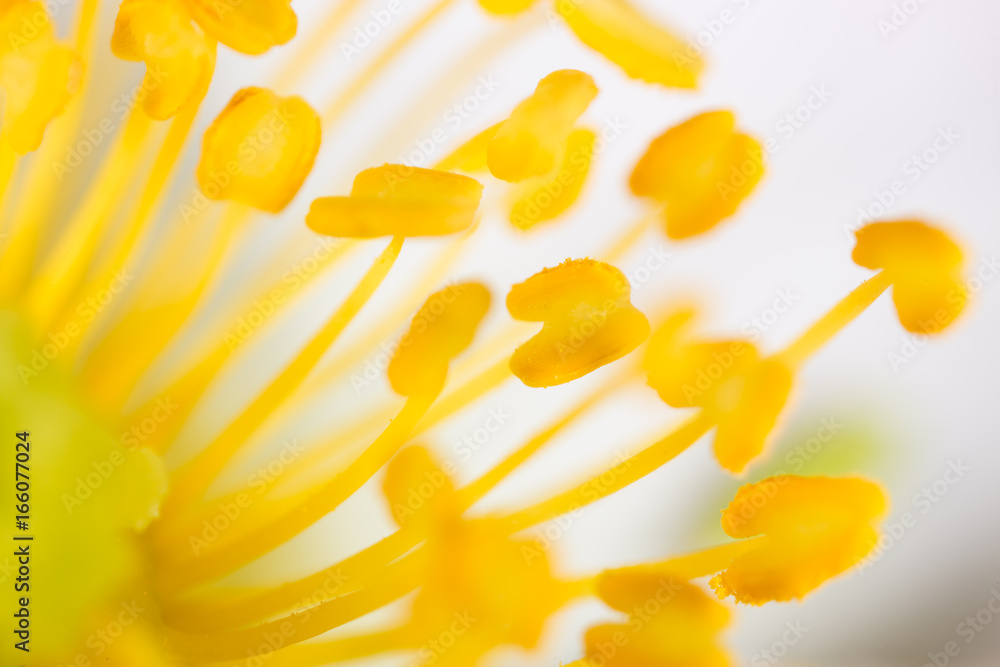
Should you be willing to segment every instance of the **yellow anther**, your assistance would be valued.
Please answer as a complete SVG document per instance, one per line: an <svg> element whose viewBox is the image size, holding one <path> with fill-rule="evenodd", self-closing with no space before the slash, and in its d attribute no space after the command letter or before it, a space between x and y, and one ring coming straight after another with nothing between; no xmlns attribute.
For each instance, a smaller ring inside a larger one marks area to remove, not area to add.
<svg viewBox="0 0 1000 667"><path fill-rule="evenodd" d="M730 613L725 607L693 584L665 573L628 572L603 574L598 580L597 595L613 609L629 614L626 622L601 625L588 630L585 637L586 652L592 663L618 667L651 667L667 665L690 667L726 667L732 663L728 655L719 645L718 635L729 625Z"/></svg>
<svg viewBox="0 0 1000 667"><path fill-rule="evenodd" d="M559 70L542 79L532 96L521 102L497 131L488 147L488 167L495 177L510 182L519 182L531 177L545 175L552 171L576 122L597 95L598 90L590 75L574 70Z"/></svg>
<svg viewBox="0 0 1000 667"><path fill-rule="evenodd" d="M202 156L196 173L202 190L209 199L238 201L268 212L279 212L292 200L310 172L319 148L321 137L320 119L314 110L300 97L282 98L267 90L258 88L247 88L238 92L205 133Z"/></svg>
<svg viewBox="0 0 1000 667"><path fill-rule="evenodd" d="M53 26L43 3L25 0L10 0L0 5L0 33L4 36L0 43L0 86L4 94L3 135L16 153L23 154L36 150L40 145L46 128L51 121L62 112L68 101L79 89L82 67L80 60L72 50L55 42Z"/></svg>
<svg viewBox="0 0 1000 667"><path fill-rule="evenodd" d="M682 239L705 232L735 213L742 201L748 197L764 174L763 149L757 141L747 135L735 132L735 117L728 110L701 114L671 129L652 142L648 150L638 163L631 177L631 188L635 195L651 198L666 205L666 231L669 238Z"/></svg>
<svg viewBox="0 0 1000 667"><path fill-rule="evenodd" d="M784 601L802 597L829 579L853 566L866 556L877 541L876 525L886 510L886 499L881 489L873 483L857 478L804 477L787 475L773 477L741 488L722 516L722 528L734 539L765 535L759 546L735 558L730 566L710 582L721 598L731 595L739 602L758 605L771 601Z"/></svg>
<svg viewBox="0 0 1000 667"><path fill-rule="evenodd" d="M199 23L207 33L220 42L240 52L253 55L263 53L275 46L285 44L295 36L297 28L297 18L291 7L291 0L184 0Z"/></svg>
<svg viewBox="0 0 1000 667"><path fill-rule="evenodd" d="M724 468L737 473L761 453L791 390L792 371L776 359L762 359L755 346L745 341L692 342L686 334L695 313L690 310L682 310L668 318L651 339L644 363L649 383L666 403L674 407L699 407L707 410L718 425L714 448L717 459Z"/></svg>
<svg viewBox="0 0 1000 667"><path fill-rule="evenodd" d="M872 269L884 269L893 283L893 298L901 323L908 331L924 334L939 334L960 315L968 299L962 276L963 252L946 233L918 221L896 221L869 224L856 232L857 244L853 253L853 260L861 266Z"/></svg>
<svg viewBox="0 0 1000 667"><path fill-rule="evenodd" d="M591 163L596 136L591 130L581 129L573 132L568 138L563 159L558 169L537 180L528 181L520 186L518 197L512 208L510 219L513 224L522 229L528 229L541 222L554 219L567 210L577 199L583 188Z"/></svg>
<svg viewBox="0 0 1000 667"><path fill-rule="evenodd" d="M479 283L464 283L448 287L430 296L414 317L409 330L402 339L388 367L388 376L394 391L405 396L436 394L443 387L450 362L470 344L478 326L488 310L491 299L488 289Z"/></svg>
<svg viewBox="0 0 1000 667"><path fill-rule="evenodd" d="M649 322L630 302L630 287L624 275L613 266L593 260L568 260L554 268L547 269L513 287L507 298L507 307L513 317L520 320L545 323L540 332L517 349L511 359L510 366L513 373L527 385L533 387L545 387L567 383L585 375L628 354L644 341L649 333Z"/></svg>
<svg viewBox="0 0 1000 667"><path fill-rule="evenodd" d="M482 185L472 178L448 172L391 164L362 171L356 178L350 196L324 197L314 201L306 220L308 226L318 233L333 236L367 238L391 235L414 236L433 236L451 234L465 229L473 224L483 191Z"/></svg>
<svg viewBox="0 0 1000 667"><path fill-rule="evenodd" d="M623 68L629 76L652 83L683 88L695 88L704 65L700 55L676 36L624 0L556 0L556 8L571 29L583 42Z"/></svg>
<svg viewBox="0 0 1000 667"><path fill-rule="evenodd" d="M150 117L161 120L172 117L186 104L200 99L208 88L214 68L215 58L215 42L205 36L201 29L195 24L187 7L181 0L125 0L120 7L112 40L112 50L116 56L128 60L145 62L147 69L142 86L144 110Z"/></svg>

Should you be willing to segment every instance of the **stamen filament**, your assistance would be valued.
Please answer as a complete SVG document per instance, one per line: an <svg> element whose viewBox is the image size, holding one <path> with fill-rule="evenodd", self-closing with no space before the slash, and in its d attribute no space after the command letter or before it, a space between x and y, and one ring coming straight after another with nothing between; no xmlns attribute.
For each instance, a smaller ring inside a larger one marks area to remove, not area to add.
<svg viewBox="0 0 1000 667"><path fill-rule="evenodd" d="M307 601L314 605L364 587L373 573L400 557L419 543L422 537L413 530L398 530L381 540L347 558L316 573L272 589L246 594L237 594L221 597L214 590L211 594L166 601L163 612L166 622L179 630L216 632L245 626L286 613ZM164 580L169 593L179 582Z"/></svg>
<svg viewBox="0 0 1000 667"><path fill-rule="evenodd" d="M223 432L190 463L175 474L175 494L164 509L165 513L190 509L190 505L201 497L234 454L275 409L283 403L299 386L316 364L378 288L395 262L404 241L404 237L394 237L351 293L324 326L289 365Z"/></svg>
<svg viewBox="0 0 1000 667"><path fill-rule="evenodd" d="M823 317L808 329L803 335L775 357L793 369L800 366L879 298L891 284L891 280L884 270L864 282L838 303Z"/></svg>
<svg viewBox="0 0 1000 667"><path fill-rule="evenodd" d="M123 420L127 424L137 423L147 416L162 398L178 405L145 444L154 451L162 453L168 449L181 427L213 380L236 348L224 338L218 345L202 355L186 372ZM338 244L321 258L316 258L317 270L307 275L307 279L320 274L324 268L333 266L351 250L358 246L351 239ZM284 282L280 279L257 294L256 302L265 301L275 292L284 293L289 290ZM301 287L275 307L282 308L303 291ZM245 300L248 308L255 301L249 298Z"/></svg>
<svg viewBox="0 0 1000 667"><path fill-rule="evenodd" d="M619 574L660 572L688 580L714 575L729 567L733 559L759 547L766 536L759 536L752 538L730 542L662 561L610 570L607 574ZM602 575L596 575L595 580Z"/></svg>
<svg viewBox="0 0 1000 667"><path fill-rule="evenodd" d="M43 332L51 328L52 321L78 287L90 264L102 238L113 218L112 212L131 183L128 177L134 173L150 137L151 119L137 108L132 111L123 133L118 136L93 184L88 188L86 197L65 230L60 233L58 242L35 278L25 298L29 317L34 321L36 331Z"/></svg>
<svg viewBox="0 0 1000 667"><path fill-rule="evenodd" d="M366 588L308 608L308 613L294 614L258 625L250 629L219 633L191 634L167 631L167 648L180 657L205 662L214 662L239 659L255 652L263 645L268 645L268 637L281 632L282 624L292 623L295 630L287 645L300 643L369 613L415 589L419 581L418 574L424 566L421 555L414 554L386 568L379 579Z"/></svg>
<svg viewBox="0 0 1000 667"><path fill-rule="evenodd" d="M327 106L322 115L324 125L333 123L383 70L390 65L397 55L401 52L429 25L452 4L455 0L440 0L400 35L365 68L360 75L356 78Z"/></svg>
<svg viewBox="0 0 1000 667"><path fill-rule="evenodd" d="M201 100L182 109L173 120L146 183L139 201L127 219L126 226L120 238L111 241L109 259L98 264L95 271L96 278L77 291L76 296L96 294L108 284L125 266L142 232L146 229L155 205L173 172L176 161L186 141L200 105ZM96 317L89 321L80 323L81 333L72 340L69 349L75 352L88 330L94 327L101 317ZM64 324L75 316L71 308L67 308L60 314L59 321Z"/></svg>
<svg viewBox="0 0 1000 667"><path fill-rule="evenodd" d="M168 611L170 617L197 627L216 628L221 629L235 627L263 619L288 610L305 596L320 590L329 594L345 592L340 587L330 593L324 584L332 577L345 578L351 581L365 577L383 565L401 556L421 542L424 536L411 530L402 529L351 557L310 576L249 598L242 596L214 604L210 600L179 604L176 610ZM524 444L489 472L458 491L458 507L468 509L526 460L581 415L625 384L630 379L631 373L626 372L595 390L555 422Z"/></svg>
<svg viewBox="0 0 1000 667"><path fill-rule="evenodd" d="M122 406L143 374L158 357L189 318L214 278L219 274L219 268L231 247L233 238L242 228L242 222L246 216L246 207L238 204L230 204L222 215L221 229L215 231L208 257L197 276L195 285L184 292L167 298L165 303L156 303L153 308L134 307L91 354L81 374L81 382L94 404L108 412L119 413ZM135 331L146 330L146 335L136 336ZM186 268L191 273L200 269L190 266ZM109 356L114 358L114 364L108 361Z"/></svg>
<svg viewBox="0 0 1000 667"><path fill-rule="evenodd" d="M319 490L294 505L291 510L261 525L252 521L246 522L251 531L241 530L243 524L232 526L229 531L205 548L202 555L177 573L183 585L190 586L210 581L236 570L280 546L305 530L338 507L373 477L409 439L416 424L426 412L434 397L418 396L410 398L397 416L363 454Z"/></svg>
<svg viewBox="0 0 1000 667"><path fill-rule="evenodd" d="M708 414L702 411L690 418L674 431L611 470L613 479L610 483L602 480L602 475L597 475L576 487L530 507L522 509L504 517L513 532L524 529L578 509L611 495L655 471L694 444L715 425Z"/></svg>

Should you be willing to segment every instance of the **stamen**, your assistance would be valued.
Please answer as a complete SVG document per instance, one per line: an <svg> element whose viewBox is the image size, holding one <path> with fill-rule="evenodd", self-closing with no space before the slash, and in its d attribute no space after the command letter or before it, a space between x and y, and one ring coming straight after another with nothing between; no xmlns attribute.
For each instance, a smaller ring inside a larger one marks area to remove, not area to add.
<svg viewBox="0 0 1000 667"><path fill-rule="evenodd" d="M777 359L792 369L796 369L817 352L838 333L876 301L892 283L886 271L882 271L860 285L783 351L776 355Z"/></svg>
<svg viewBox="0 0 1000 667"><path fill-rule="evenodd" d="M394 237L366 274L334 314L285 370L209 445L190 463L175 474L174 487L175 491L163 513L189 508L192 503L200 499L210 484L234 454L275 409L281 405L297 388L330 346L350 323L384 279L395 262L403 243L403 237Z"/></svg>
<svg viewBox="0 0 1000 667"><path fill-rule="evenodd" d="M283 625L292 621L296 630L288 645L296 644L338 627L375 610L413 590L419 582L417 575L425 566L422 558L411 556L383 570L381 577L369 586L358 591L309 608L309 614L301 619L294 615L267 622L246 630L207 634L190 634L167 631L166 647L178 657L205 662L214 662L244 658L267 643L267 637L280 632Z"/></svg>
<svg viewBox="0 0 1000 667"><path fill-rule="evenodd" d="M123 133L109 151L110 157L104 160L94 183L88 187L87 195L64 231L60 233L56 246L36 276L25 298L28 314L39 332L49 331L54 319L72 295L78 289L113 218L112 213L130 184L128 176L133 175L150 142L152 123L145 113L133 109Z"/></svg>

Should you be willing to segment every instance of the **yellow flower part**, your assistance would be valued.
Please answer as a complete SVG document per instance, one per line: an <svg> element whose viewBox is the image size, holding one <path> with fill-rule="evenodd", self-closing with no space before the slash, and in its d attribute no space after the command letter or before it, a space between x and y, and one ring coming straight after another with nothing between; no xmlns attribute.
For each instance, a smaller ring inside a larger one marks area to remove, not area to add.
<svg viewBox="0 0 1000 667"><path fill-rule="evenodd" d="M437 164L436 168L442 171L462 171L470 173L488 172L487 154L490 143L503 123L501 122L489 127L476 135L447 156Z"/></svg>
<svg viewBox="0 0 1000 667"><path fill-rule="evenodd" d="M572 31L585 43L624 69L628 76L648 82L683 88L697 88L698 78L704 67L702 57L679 38L624 0L555 0L556 10L565 20Z"/></svg>
<svg viewBox="0 0 1000 667"><path fill-rule="evenodd" d="M0 310L0 423L4 424L5 451L9 453L9 471L0 477L0 492L6 500L0 513L8 537L0 561L5 574L7 594L0 596L0 613L8 621L7 636L0 647L0 664L71 664L88 636L105 628L124 607L137 612L128 618L138 626L155 622L144 581L145 557L133 536L156 516L161 496L166 492L166 476L158 459L147 450L132 446L105 430L60 368L51 367L38 374L32 365L34 352L28 325L9 311ZM20 610L27 609L29 632L15 638ZM13 577L22 564L29 575L16 592ZM15 648L15 643L28 639L29 654ZM121 655L125 642L107 655ZM22 597L29 601L26 607L19 602Z"/></svg>
<svg viewBox="0 0 1000 667"><path fill-rule="evenodd" d="M560 70L547 75L538 85L533 95L520 103L497 131L488 146L488 166L493 176L508 182L519 182L531 177L547 175L554 169L577 120L585 111L599 92L590 75L576 70Z"/></svg>
<svg viewBox="0 0 1000 667"><path fill-rule="evenodd" d="M518 228L526 230L541 222L554 219L570 208L580 195L590 169L596 136L591 130L580 129L573 132L568 138L562 162L556 170L537 180L523 183L519 188L518 197L512 208L510 220Z"/></svg>
<svg viewBox="0 0 1000 667"><path fill-rule="evenodd" d="M465 520L443 517L432 531L427 544L429 568L413 608L413 620L423 635L432 639L450 632L455 644L440 654L421 651L422 663L463 667L475 664L478 658L496 646L512 643L529 649L537 644L547 618L573 596L572 587L553 578L547 556L534 543L514 540L507 536L508 530L499 522L487 519Z"/></svg>
<svg viewBox="0 0 1000 667"><path fill-rule="evenodd" d="M653 141L633 171L630 183L634 195L651 198L666 205L666 234L673 239L684 239L707 231L735 213L740 204L748 197L764 174L763 149L757 141L749 136L735 131L736 118L730 111L717 111L698 115L671 129Z"/></svg>
<svg viewBox="0 0 1000 667"><path fill-rule="evenodd" d="M729 625L730 613L725 607L693 584L665 573L607 573L598 580L598 596L612 608L630 615L626 621L592 627L585 635L586 652L591 664L612 667L726 667L733 664L727 653L719 645L718 635Z"/></svg>
<svg viewBox="0 0 1000 667"><path fill-rule="evenodd" d="M510 15L519 13L528 9L534 4L535 0L479 0L479 4L487 11L493 14L502 15Z"/></svg>
<svg viewBox="0 0 1000 667"><path fill-rule="evenodd" d="M294 197L310 172L319 149L321 137L320 119L314 110L298 96L282 98L267 90L258 88L246 88L236 93L205 133L201 159L197 171L197 178L204 194L211 199L236 201L273 213L281 211Z"/></svg>
<svg viewBox="0 0 1000 667"><path fill-rule="evenodd" d="M38 149L47 125L63 111L68 101L79 89L82 65L74 51L55 42L54 29L43 3L24 0L11 0L0 5L0 32L4 37L0 42L0 86L4 94L3 136L17 154L24 154Z"/></svg>
<svg viewBox="0 0 1000 667"><path fill-rule="evenodd" d="M624 275L616 267L594 260L568 260L556 267L546 269L512 288L507 298L507 308L514 319L545 323L537 335L516 349L510 361L511 371L527 385L533 387L547 387L566 383L585 375L628 354L645 340L650 330L648 320L630 303L630 287Z"/></svg>
<svg viewBox="0 0 1000 667"><path fill-rule="evenodd" d="M285 44L295 36L297 28L297 18L291 7L291 0L184 0L199 23L207 33L223 44L243 53L254 55L263 53L275 46Z"/></svg>
<svg viewBox="0 0 1000 667"><path fill-rule="evenodd" d="M418 445L408 447L399 453L388 465L383 483L383 491L394 519L400 527L410 527L425 532L443 517L450 516L457 517L460 512L456 503L455 488L449 476L434 460L424 447Z"/></svg>
<svg viewBox="0 0 1000 667"><path fill-rule="evenodd" d="M908 331L925 334L941 333L960 315L968 299L962 276L963 257L961 249L947 234L920 221L896 221L869 224L856 231L857 243L853 253L853 260L861 266L872 269L884 269L893 284L893 298L901 323Z"/></svg>
<svg viewBox="0 0 1000 667"><path fill-rule="evenodd" d="M427 566L422 578L422 589L414 604L411 624L414 635L427 640L419 652L420 663L466 667L495 646L512 643L528 648L536 646L546 619L578 592L573 585L553 579L547 556L533 543L514 540L508 537L510 531L502 521L488 519L464 520L451 475L455 464L439 466L425 449L419 446L405 449L389 464L383 486L393 516L400 525L421 530L427 537ZM437 650L447 640L446 650Z"/></svg>
<svg viewBox="0 0 1000 667"><path fill-rule="evenodd" d="M392 164L362 171L355 179L350 196L324 197L313 202L306 221L309 228L321 234L342 237L368 238L392 235L413 237L447 235L466 229L474 223L483 191L482 184L471 178L449 172Z"/></svg>
<svg viewBox="0 0 1000 667"><path fill-rule="evenodd" d="M161 120L174 116L185 104L201 99L211 80L215 61L215 41L208 39L195 23L182 0L125 0L120 7L112 39L112 51L118 57L133 61L145 61L147 70L141 87L144 93L143 108L150 117Z"/></svg>
<svg viewBox="0 0 1000 667"><path fill-rule="evenodd" d="M431 295L414 317L409 330L402 339L388 367L389 380L394 390L404 396L437 394L444 385L450 361L471 343L479 324L489 308L491 297L486 287L477 283L466 283L451 286Z"/></svg>
<svg viewBox="0 0 1000 667"><path fill-rule="evenodd" d="M792 370L776 359L762 359L755 346L745 341L692 342L687 334L695 315L693 310L681 310L668 318L652 337L644 362L649 384L667 404L673 407L697 407L705 409L718 425L714 448L719 463L728 470L739 473L762 452L767 438L787 400L792 384Z"/></svg>
<svg viewBox="0 0 1000 667"><path fill-rule="evenodd" d="M733 538L746 538L763 535L760 545L735 558L727 569L713 579L711 584L721 598L732 595L739 602L756 605L801 598L829 579L853 566L871 550L878 538L876 527L886 510L886 499L881 489L875 484L859 478L806 477L781 475L743 486L722 514L722 528Z"/></svg>

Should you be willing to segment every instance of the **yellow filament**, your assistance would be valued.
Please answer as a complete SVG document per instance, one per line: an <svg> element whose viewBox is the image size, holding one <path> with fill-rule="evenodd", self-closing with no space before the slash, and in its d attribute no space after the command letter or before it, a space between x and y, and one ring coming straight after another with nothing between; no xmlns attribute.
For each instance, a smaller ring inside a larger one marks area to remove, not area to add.
<svg viewBox="0 0 1000 667"><path fill-rule="evenodd" d="M0 245L0 300L13 300L22 293L38 258L39 245L52 204L59 198L54 195L58 185L53 176L52 166L60 161L59 154L65 146L73 143L72 138L79 130L83 107L92 77L85 66L83 70L80 90L68 105L63 115L52 122L46 139L37 153L27 176L26 186L20 194L19 206L13 215L5 247ZM91 52L98 0L85 0L81 5L75 28L74 39L77 53L88 53L87 63L96 62Z"/></svg>
<svg viewBox="0 0 1000 667"><path fill-rule="evenodd" d="M5 138L0 143L0 213L4 212L8 185L9 185L17 160L17 157L10 144ZM0 224L0 254L2 254L5 236L5 226L4 224L6 216L1 216L5 219Z"/></svg>
<svg viewBox="0 0 1000 667"><path fill-rule="evenodd" d="M321 60L322 51L331 44L334 35L355 10L363 4L363 0L344 0L334 6L318 29L314 31L308 39L299 49L295 56L284 65L275 79L277 85L283 91L291 91L304 79L310 67Z"/></svg>
<svg viewBox="0 0 1000 667"><path fill-rule="evenodd" d="M623 373L613 380L602 385L571 409L559 419L531 439L490 470L458 492L459 504L463 509L468 509L495 487L543 446L579 417L622 386L630 377L630 373Z"/></svg>
<svg viewBox="0 0 1000 667"><path fill-rule="evenodd" d="M272 590L248 596L235 596L221 602L200 598L195 602L169 607L165 613L186 627L213 629L236 627L264 619L289 610L305 596L319 592L329 596L342 594L353 587L352 583L364 579L378 568L413 548L423 539L423 535L407 529L403 529L347 559L312 575ZM632 375L627 372L598 388L551 425L532 438L490 471L458 492L458 506L467 510L538 450L580 416L623 385ZM348 580L346 584L331 591L327 585L332 577Z"/></svg>
<svg viewBox="0 0 1000 667"><path fill-rule="evenodd" d="M512 531L524 529L583 507L611 495L653 472L697 442L714 425L710 417L703 412L699 412L673 432L612 469L614 476L611 482L607 483L598 475L572 489L532 506L510 514L505 518Z"/></svg>
<svg viewBox="0 0 1000 667"><path fill-rule="evenodd" d="M277 633L282 636L289 634L281 632L283 624L291 623L294 630L287 645L297 644L367 614L404 595L416 587L423 564L420 554L414 554L386 568L378 580L366 588L309 608L307 613L295 614L258 625L250 629L219 633L191 634L167 631L167 648L181 658L203 662L216 662L244 658L269 642L267 638Z"/></svg>
<svg viewBox="0 0 1000 667"><path fill-rule="evenodd" d="M114 276L124 268L139 238L151 218L156 203L173 171L176 160L186 140L200 105L200 101L185 108L174 118L148 178L140 200L128 216L122 238L112 241L112 250L108 259L98 265L95 272L97 277L76 293L78 297L96 294L113 280ZM72 351L76 350L88 329L102 318L97 317L88 322L80 322L81 334L75 337L69 346ZM63 323L73 318L72 308L67 308L61 313L59 321Z"/></svg>
<svg viewBox="0 0 1000 667"><path fill-rule="evenodd" d="M641 239L643 235L659 221L664 211L664 207L658 207L651 210L640 218L627 226L621 236L616 240L608 251L602 253L602 257L605 262L616 265L627 252Z"/></svg>
<svg viewBox="0 0 1000 667"><path fill-rule="evenodd" d="M891 282L886 272L882 271L863 283L842 300L822 318L782 352L776 355L777 359L793 369L797 368L865 310L890 286Z"/></svg>
<svg viewBox="0 0 1000 667"><path fill-rule="evenodd" d="M347 661L395 650L417 648L418 643L408 626L365 635L340 638L324 642L317 642L295 645L274 655L269 667L314 667ZM245 661L241 661L238 665L246 665Z"/></svg>
<svg viewBox="0 0 1000 667"><path fill-rule="evenodd" d="M275 409L283 403L298 387L330 346L335 341L380 285L396 260L403 243L403 237L394 237L362 279L321 330L273 382L203 451L191 463L175 475L175 494L169 502L171 509L186 508L199 499L233 455Z"/></svg>
<svg viewBox="0 0 1000 667"><path fill-rule="evenodd" d="M386 313L371 329L367 330L363 338L341 352L309 380L303 391L316 390L328 387L330 383L341 378L344 371L376 350L379 343L388 339L405 325L410 313L415 312L429 293L440 284L460 255L476 226L450 241L441 254L435 259L430 267L399 302Z"/></svg>
<svg viewBox="0 0 1000 667"><path fill-rule="evenodd" d="M243 525L235 526L219 539L204 549L203 556L183 569L183 577L190 585L210 581L236 570L278 547L308 528L344 502L374 476L412 435L414 427L425 413L434 397L415 397L407 400L406 404L376 440L353 462L316 492L311 492L293 505L290 511L265 523L248 522L251 531L239 530Z"/></svg>
<svg viewBox="0 0 1000 667"><path fill-rule="evenodd" d="M344 112L357 97L395 58L402 51L429 25L456 0L440 0L437 4L430 8L427 12L411 25L392 43L349 84L324 111L322 118L324 124L332 123Z"/></svg>
<svg viewBox="0 0 1000 667"><path fill-rule="evenodd" d="M250 593L220 597L217 592L192 598L165 601L164 618L171 626L181 630L215 632L249 625L290 611L305 601L314 604L341 596L364 587L374 573L417 545L422 538L412 531L399 530L367 548L317 573L272 589ZM175 580L164 580L167 586L186 585Z"/></svg>
<svg viewBox="0 0 1000 667"><path fill-rule="evenodd" d="M128 177L134 174L149 137L151 121L143 111L134 109L124 131L110 150L110 157L105 159L93 185L89 186L86 197L65 229L60 235L58 243L43 265L25 297L29 316L35 322L37 331L46 331L59 311L78 288L100 243L103 234L113 219L112 212L131 184Z"/></svg>
<svg viewBox="0 0 1000 667"><path fill-rule="evenodd" d="M113 332L92 357L83 371L82 382L95 404L118 412L141 376L164 349L187 320L212 281L218 274L234 236L242 229L242 223L247 214L245 206L230 204L223 214L222 228L216 235L206 263L201 270L195 286L170 301L166 307L159 308L150 313L135 308L121 324L127 335L128 346L120 346ZM149 330L146 336L133 335L139 328ZM107 363L105 355L114 355L114 364Z"/></svg>
<svg viewBox="0 0 1000 667"><path fill-rule="evenodd" d="M671 558L663 561L616 569L606 573L615 575L650 572L663 572L687 580L710 576L728 568L732 560L760 546L766 536L759 536L708 548L688 554Z"/></svg>

